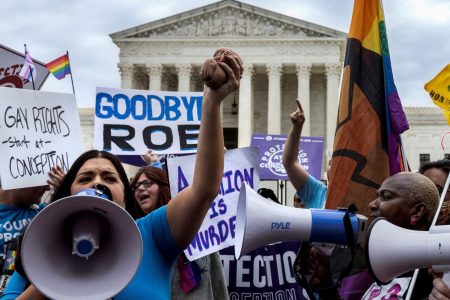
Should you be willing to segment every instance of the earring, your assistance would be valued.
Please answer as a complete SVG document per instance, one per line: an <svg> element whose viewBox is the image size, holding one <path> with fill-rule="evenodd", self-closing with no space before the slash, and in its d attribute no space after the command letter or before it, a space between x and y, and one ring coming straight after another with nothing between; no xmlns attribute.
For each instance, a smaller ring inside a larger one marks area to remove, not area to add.
<svg viewBox="0 0 450 300"><path fill-rule="evenodd" d="M416 219L415 218L411 218L411 225L414 225L412 226L416 225Z"/></svg>

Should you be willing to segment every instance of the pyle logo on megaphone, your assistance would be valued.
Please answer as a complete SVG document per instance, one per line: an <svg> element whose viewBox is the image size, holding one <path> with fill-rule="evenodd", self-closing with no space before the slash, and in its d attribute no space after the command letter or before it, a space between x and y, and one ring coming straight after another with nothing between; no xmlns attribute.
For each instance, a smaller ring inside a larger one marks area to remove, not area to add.
<svg viewBox="0 0 450 300"><path fill-rule="evenodd" d="M278 204L261 196L253 190L244 182L241 187L239 197L236 217L235 248L235 255L238 259L243 255L255 249L266 245L272 243L284 241L304 241L339 244L346 245L354 241L349 241L347 237L351 230L355 242L364 241L365 237L367 218L363 216L352 213L348 213L349 222L345 226L344 217L347 212L338 210L305 209L293 208Z"/></svg>
<svg viewBox="0 0 450 300"><path fill-rule="evenodd" d="M291 223L292 222L272 222L271 226L271 230L273 231L288 230L290 229Z"/></svg>

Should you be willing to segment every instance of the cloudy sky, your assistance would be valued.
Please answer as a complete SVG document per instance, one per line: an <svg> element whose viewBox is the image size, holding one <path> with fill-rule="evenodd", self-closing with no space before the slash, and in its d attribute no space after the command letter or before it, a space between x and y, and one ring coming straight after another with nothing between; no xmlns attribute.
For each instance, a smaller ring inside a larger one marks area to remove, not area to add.
<svg viewBox="0 0 450 300"><path fill-rule="evenodd" d="M120 79L117 67L119 51L116 45L111 41L109 34L215 2L211 0L192 0L188 1L174 0L99 0L95 1L81 0L71 1L49 0L36 0L32 1L1 1L0 8L2 15L0 19L0 43L21 52L25 42L33 58L46 62L50 61L69 51L77 98L79 107L92 107L95 99L95 90L96 86L111 87L120 87ZM424 106L433 104L423 88L424 84L435 76L445 65L450 63L450 0L384 0L384 9L392 63L395 81L404 106ZM343 31L348 32L353 4L352 0L285 0L281 1L245 0L243 2L307 21ZM71 93L72 89L69 78L59 81L50 75L42 90Z"/></svg>

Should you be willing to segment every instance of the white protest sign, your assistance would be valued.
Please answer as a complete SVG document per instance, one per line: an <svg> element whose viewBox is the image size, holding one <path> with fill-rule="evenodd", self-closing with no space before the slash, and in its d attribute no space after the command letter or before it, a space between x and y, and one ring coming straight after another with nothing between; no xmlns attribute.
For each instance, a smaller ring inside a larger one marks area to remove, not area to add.
<svg viewBox="0 0 450 300"><path fill-rule="evenodd" d="M196 92L169 92L123 89L102 88L98 87L96 92L94 142L94 148L111 152L118 155L139 155L151 148L156 154L187 154L196 152L201 117L202 93Z"/></svg>
<svg viewBox="0 0 450 300"><path fill-rule="evenodd" d="M67 171L76 158L83 152L82 137L78 112L74 95L70 94L55 93L11 88L0 87L0 147L2 155L0 162L0 176L2 189L9 189L45 185L48 178L48 173L53 166L58 165Z"/></svg>
<svg viewBox="0 0 450 300"><path fill-rule="evenodd" d="M194 260L230 246L234 245L237 205L241 184L245 181L256 191L259 187L259 181L258 152L257 148L240 148L226 151L225 155L224 172L219 194L212 204L196 236L184 252L189 260ZM195 155L172 158L168 158L167 163L170 187L172 197L189 185L192 181L194 173Z"/></svg>

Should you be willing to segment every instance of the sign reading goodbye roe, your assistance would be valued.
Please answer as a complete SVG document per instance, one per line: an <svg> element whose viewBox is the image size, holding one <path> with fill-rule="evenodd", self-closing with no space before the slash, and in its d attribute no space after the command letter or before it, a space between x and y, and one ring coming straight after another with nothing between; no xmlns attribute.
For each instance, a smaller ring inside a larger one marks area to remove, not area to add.
<svg viewBox="0 0 450 300"><path fill-rule="evenodd" d="M62 167L66 172L74 161L83 152L81 130L75 98L72 94L53 93L11 88L0 87L0 148L2 155L0 162L0 176L2 189L10 189L46 185L48 174L52 167L58 165Z"/></svg>
<svg viewBox="0 0 450 300"><path fill-rule="evenodd" d="M202 93L196 92L148 91L147 90L117 89L97 87L95 105L95 115L94 148L109 151L118 155L140 155L148 149L152 149L156 154L183 154L196 153L197 143L201 118Z"/></svg>

